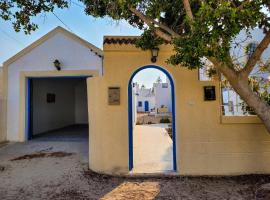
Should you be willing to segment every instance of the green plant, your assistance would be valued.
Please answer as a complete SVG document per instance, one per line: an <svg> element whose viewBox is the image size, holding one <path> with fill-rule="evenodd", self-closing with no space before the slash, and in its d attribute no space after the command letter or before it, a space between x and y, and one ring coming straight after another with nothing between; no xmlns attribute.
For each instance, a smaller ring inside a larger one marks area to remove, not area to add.
<svg viewBox="0 0 270 200"><path fill-rule="evenodd" d="M171 122L169 118L162 118L161 120L160 118L160 123L170 123Z"/></svg>

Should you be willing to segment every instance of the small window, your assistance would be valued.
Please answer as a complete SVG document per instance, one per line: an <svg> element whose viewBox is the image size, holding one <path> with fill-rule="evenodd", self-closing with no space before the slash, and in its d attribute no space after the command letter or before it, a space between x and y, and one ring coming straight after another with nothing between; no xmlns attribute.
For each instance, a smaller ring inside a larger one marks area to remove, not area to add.
<svg viewBox="0 0 270 200"><path fill-rule="evenodd" d="M168 88L168 83L162 83L162 88Z"/></svg>
<svg viewBox="0 0 270 200"><path fill-rule="evenodd" d="M138 103L138 107L142 107L142 102L140 100Z"/></svg>

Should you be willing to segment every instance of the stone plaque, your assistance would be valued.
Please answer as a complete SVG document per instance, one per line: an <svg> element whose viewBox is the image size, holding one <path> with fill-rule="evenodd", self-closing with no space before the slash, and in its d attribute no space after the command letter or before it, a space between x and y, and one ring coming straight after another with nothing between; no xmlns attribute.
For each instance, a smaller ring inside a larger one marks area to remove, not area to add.
<svg viewBox="0 0 270 200"><path fill-rule="evenodd" d="M108 90L108 104L111 105L120 105L120 87L109 87Z"/></svg>

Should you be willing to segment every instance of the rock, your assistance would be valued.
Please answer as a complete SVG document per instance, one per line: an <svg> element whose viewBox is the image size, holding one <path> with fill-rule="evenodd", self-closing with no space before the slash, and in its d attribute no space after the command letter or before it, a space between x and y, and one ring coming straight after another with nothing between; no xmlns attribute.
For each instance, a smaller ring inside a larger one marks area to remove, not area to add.
<svg viewBox="0 0 270 200"><path fill-rule="evenodd" d="M5 167L0 165L0 172L4 171L5 169Z"/></svg>
<svg viewBox="0 0 270 200"><path fill-rule="evenodd" d="M259 187L256 192L256 200L270 200L270 183L266 183L268 184L264 184Z"/></svg>

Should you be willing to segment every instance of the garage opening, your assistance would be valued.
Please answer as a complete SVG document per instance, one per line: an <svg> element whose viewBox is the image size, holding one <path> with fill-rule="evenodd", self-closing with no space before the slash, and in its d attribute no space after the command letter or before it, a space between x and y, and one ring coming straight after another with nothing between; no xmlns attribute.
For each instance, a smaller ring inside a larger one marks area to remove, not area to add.
<svg viewBox="0 0 270 200"><path fill-rule="evenodd" d="M88 141L88 118L87 95L86 77L75 77L71 78L65 77L57 78L30 78L28 81L28 98L27 105L28 113L28 139L50 140L50 141L54 140L61 141L84 140Z"/></svg>
<svg viewBox="0 0 270 200"><path fill-rule="evenodd" d="M176 170L176 159L175 136L175 113L174 90L174 83L169 73L161 67L149 65L141 68L134 72L129 83L129 168L132 173L162 173L171 172Z"/></svg>

